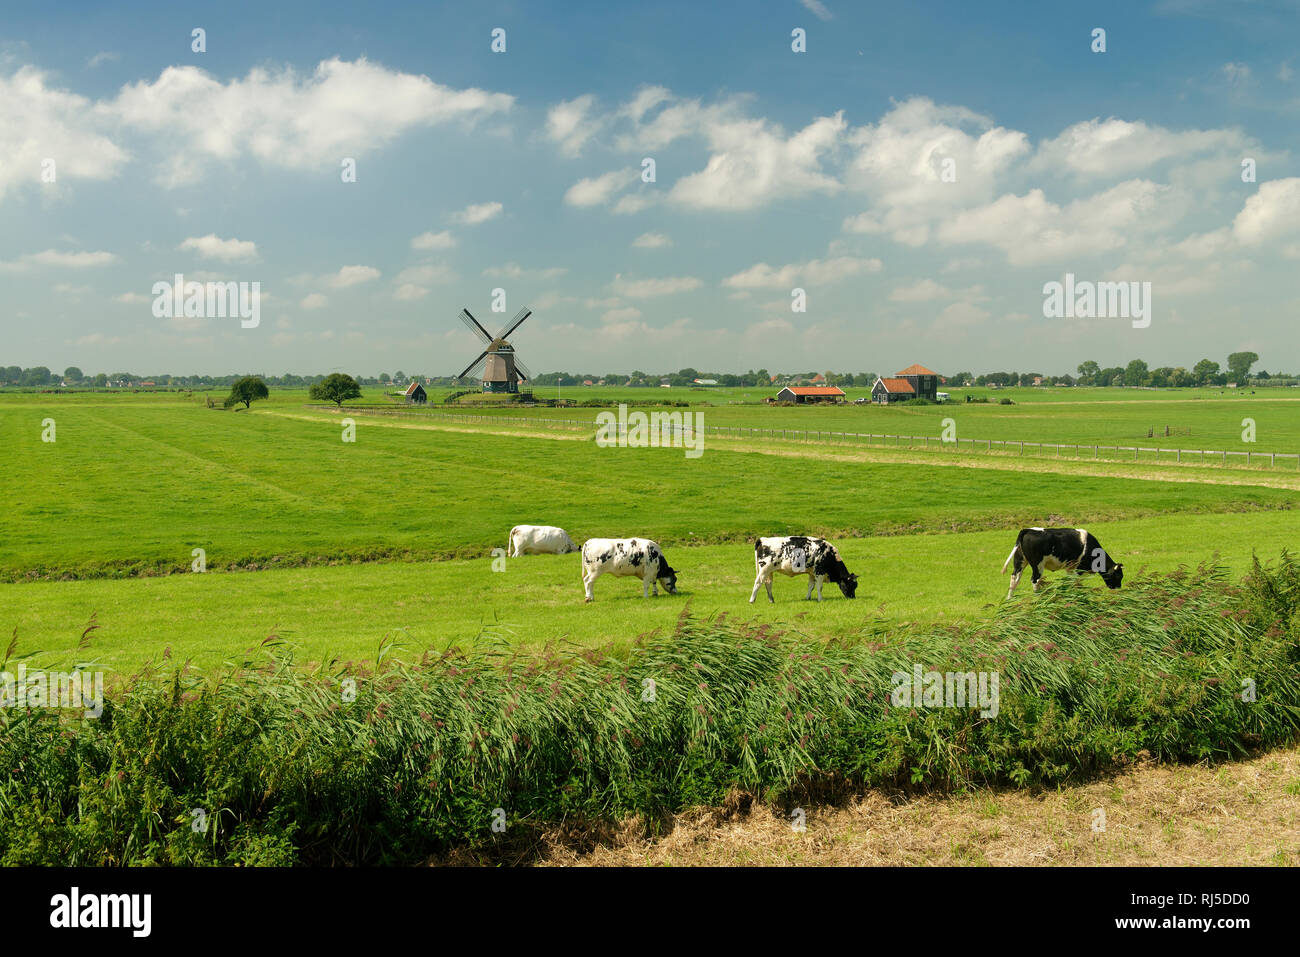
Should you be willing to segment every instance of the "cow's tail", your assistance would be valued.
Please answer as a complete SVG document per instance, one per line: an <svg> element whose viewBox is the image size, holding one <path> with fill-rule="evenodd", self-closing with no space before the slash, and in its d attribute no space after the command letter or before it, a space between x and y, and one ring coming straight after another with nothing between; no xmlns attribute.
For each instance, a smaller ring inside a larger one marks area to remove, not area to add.
<svg viewBox="0 0 1300 957"><path fill-rule="evenodd" d="M1020 542L1018 537L1016 544L1013 547L1002 567L1000 574L1005 574L1008 568L1011 564L1017 552L1020 548Z"/></svg>

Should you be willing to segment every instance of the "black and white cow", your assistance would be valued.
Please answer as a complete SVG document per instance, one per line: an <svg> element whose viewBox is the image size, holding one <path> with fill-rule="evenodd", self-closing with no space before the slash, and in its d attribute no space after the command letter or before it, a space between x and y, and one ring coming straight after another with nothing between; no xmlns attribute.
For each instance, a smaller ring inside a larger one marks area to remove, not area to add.
<svg viewBox="0 0 1300 957"><path fill-rule="evenodd" d="M1033 591L1038 592L1044 572L1066 568L1077 574L1099 573L1109 589L1120 588L1123 575L1123 566L1112 559L1100 545L1097 539L1084 529L1034 527L1021 530L1015 544L1001 571L1005 573L1008 566L1014 564L1008 597L1012 596L1026 565L1032 569Z"/></svg>
<svg viewBox="0 0 1300 957"><path fill-rule="evenodd" d="M815 586L818 601L822 600L822 584L828 580L838 585L845 597L854 599L857 585L857 576L849 572L835 547L825 540L804 536L758 538L755 542L756 577L749 602L753 603L761 587L765 586L770 602L774 603L772 580L775 571L790 576L805 574L809 575L809 586L806 600L810 600Z"/></svg>
<svg viewBox="0 0 1300 957"><path fill-rule="evenodd" d="M651 540L639 538L621 539L601 539L587 540L581 548L583 581L586 602L593 602L593 583L601 574L641 577L643 584L643 597L648 597L652 591L657 597L658 583L662 583L667 594L676 594L676 571L672 569L658 544Z"/></svg>

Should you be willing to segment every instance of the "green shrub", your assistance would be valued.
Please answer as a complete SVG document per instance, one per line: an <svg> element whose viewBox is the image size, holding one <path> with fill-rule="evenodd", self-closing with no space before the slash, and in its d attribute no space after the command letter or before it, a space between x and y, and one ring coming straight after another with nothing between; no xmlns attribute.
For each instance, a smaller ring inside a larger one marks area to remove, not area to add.
<svg viewBox="0 0 1300 957"><path fill-rule="evenodd" d="M504 650L448 651L408 665L385 659L365 672L332 664L305 670L283 656L224 675L144 674L112 695L100 720L69 720L50 710L0 710L0 864L411 864L452 846L490 844L496 808L515 834L566 820L614 822L635 813L650 821L687 806L718 803L736 787L780 803L875 785L948 789L984 784L1057 786L1135 760L1143 750L1161 760L1224 760L1294 740L1300 727L1300 567L1285 553L1276 569L1258 564L1239 586L1211 567L1138 580L1118 593L1067 577L1024 602L1005 604L987 623L916 634L873 625L844 640L820 641L726 620L683 617L672 635L642 639L627 653L526 657ZM1000 677L999 714L987 719L974 709L890 707L891 676L917 664L938 671L996 671ZM194 809L205 809L207 830L192 828ZM356 681L355 701L339 692L348 676ZM1244 680L1254 683L1256 701L1242 701Z"/></svg>

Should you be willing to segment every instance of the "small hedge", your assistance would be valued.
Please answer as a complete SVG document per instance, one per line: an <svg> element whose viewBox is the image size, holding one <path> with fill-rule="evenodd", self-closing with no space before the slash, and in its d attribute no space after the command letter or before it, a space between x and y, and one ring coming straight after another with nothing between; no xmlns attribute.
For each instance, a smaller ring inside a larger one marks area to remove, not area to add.
<svg viewBox="0 0 1300 957"><path fill-rule="evenodd" d="M1087 579L1056 578L1042 594L1002 606L987 623L920 634L878 623L845 640L819 641L724 619L681 618L672 634L643 639L627 654L516 655L507 649L450 650L410 665L384 659L370 671L331 665L307 670L285 657L223 675L145 673L110 697L100 720L70 719L53 710L0 710L0 863L11 864L413 864L449 848L490 844L496 819L516 834L562 821L615 822L635 813L651 823L687 806L716 804L737 787L774 803L805 800L877 785L950 790L985 784L1057 786L1151 755L1165 761L1226 760L1297 739L1300 718L1300 565L1285 554L1275 568L1257 567L1237 586L1215 567L1144 578L1114 593ZM891 675L917 664L942 671L996 671L1000 677L999 715L985 719L974 709L891 707ZM1255 701L1242 701L1244 679L1254 681ZM356 682L355 700L342 691L348 678Z"/></svg>

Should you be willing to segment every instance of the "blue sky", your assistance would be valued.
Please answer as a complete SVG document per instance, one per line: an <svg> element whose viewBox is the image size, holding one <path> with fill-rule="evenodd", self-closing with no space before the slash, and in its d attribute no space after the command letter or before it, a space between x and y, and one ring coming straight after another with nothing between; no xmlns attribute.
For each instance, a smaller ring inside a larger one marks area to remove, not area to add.
<svg viewBox="0 0 1300 957"><path fill-rule="evenodd" d="M1082 360L1180 365L1252 348L1266 369L1300 370L1295 271L1300 262L1300 3L1285 2L851 4L787 2L755 4L133 4L11 8L0 28L0 304L6 333L0 364L174 373L380 371L458 372L479 350L454 317L463 305L498 327L526 303L536 310L515 341L533 370L606 371L753 368L890 372L918 360L936 369L1071 371ZM1090 281L1151 282L1152 322L1142 329L1121 318L1045 319L1043 286L1068 274ZM154 317L152 285L181 272L190 280L260 282L261 322ZM356 159L357 182L341 182L342 159ZM493 289L505 289L506 315L491 313ZM193 28L206 30L206 53L190 49ZM505 29L506 52L491 51L492 29ZM792 52L792 29L806 30L806 52ZM1095 27L1106 29L1106 52L1091 51ZM655 159L655 183L641 182L643 159ZM805 291L807 311L791 311L793 288ZM1255 182L1242 182L1244 158L1255 160ZM55 182L42 181L45 160L54 159Z"/></svg>

